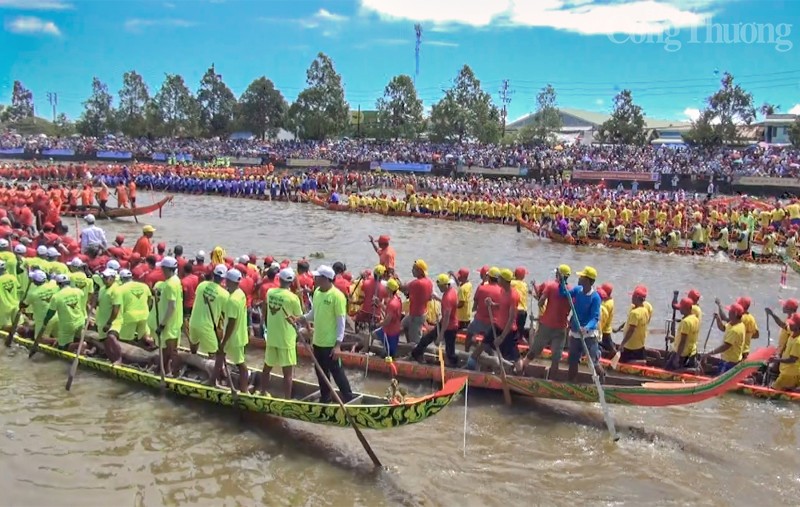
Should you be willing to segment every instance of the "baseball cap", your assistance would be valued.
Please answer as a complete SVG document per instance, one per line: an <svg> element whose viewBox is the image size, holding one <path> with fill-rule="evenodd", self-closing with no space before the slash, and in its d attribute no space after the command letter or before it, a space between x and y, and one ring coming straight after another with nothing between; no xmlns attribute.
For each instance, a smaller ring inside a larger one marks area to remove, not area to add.
<svg viewBox="0 0 800 507"><path fill-rule="evenodd" d="M725 308L730 314L734 314L738 316L742 316L744 312L744 308L739 304L735 303Z"/></svg>
<svg viewBox="0 0 800 507"><path fill-rule="evenodd" d="M78 257L76 257L69 261L69 266L79 268L83 266L85 266L84 265L83 261Z"/></svg>
<svg viewBox="0 0 800 507"><path fill-rule="evenodd" d="M27 252L27 248L22 244L17 244L14 248L14 252L18 254L26 254Z"/></svg>
<svg viewBox="0 0 800 507"><path fill-rule="evenodd" d="M106 268L111 269L117 272L120 268L120 263L116 260L112 259L107 262L106 267Z"/></svg>
<svg viewBox="0 0 800 507"><path fill-rule="evenodd" d="M132 277L132 273L130 270L126 269L122 269L119 273L120 278L125 279L133 278Z"/></svg>
<svg viewBox="0 0 800 507"><path fill-rule="evenodd" d="M390 241L390 237L387 235L380 235L378 239L378 243L389 243Z"/></svg>
<svg viewBox="0 0 800 507"><path fill-rule="evenodd" d="M396 292L399 288L399 284L396 279L391 279L387 281L386 285L387 289L393 292Z"/></svg>
<svg viewBox="0 0 800 507"><path fill-rule="evenodd" d="M500 278L508 282L512 281L514 277L514 273L509 269L505 268L507 269L504 269L500 270Z"/></svg>
<svg viewBox="0 0 800 507"><path fill-rule="evenodd" d="M282 269L279 273L279 278L284 281L289 282L290 282L294 281L295 277L295 273L293 269L289 267Z"/></svg>
<svg viewBox="0 0 800 507"><path fill-rule="evenodd" d="M177 260L173 257L166 256L168 257L165 257L161 260L160 265L162 268L173 269L177 268L178 266Z"/></svg>
<svg viewBox="0 0 800 507"><path fill-rule="evenodd" d="M201 250L196 253L195 258L198 260L205 260L206 254L203 250Z"/></svg>
<svg viewBox="0 0 800 507"><path fill-rule="evenodd" d="M686 296L690 299L695 303L696 305L699 300L701 296L699 292L695 289L691 289Z"/></svg>
<svg viewBox="0 0 800 507"><path fill-rule="evenodd" d="M213 270L213 274L220 277L224 277L227 272L227 267L223 264L219 264L215 266Z"/></svg>
<svg viewBox="0 0 800 507"><path fill-rule="evenodd" d="M151 225L145 225L142 229L143 233L152 233L156 231L156 229Z"/></svg>
<svg viewBox="0 0 800 507"><path fill-rule="evenodd" d="M468 279L470 270L466 268L460 268L457 273L457 276L459 280L464 280Z"/></svg>
<svg viewBox="0 0 800 507"><path fill-rule="evenodd" d="M384 275L386 271L386 267L384 265L380 264L378 266L377 264L373 270L373 273L378 276L382 276Z"/></svg>
<svg viewBox="0 0 800 507"><path fill-rule="evenodd" d="M585 266L583 270L578 272L577 274L579 277L583 277L588 278L594 281L597 279L597 273L596 269L590 266Z"/></svg>
<svg viewBox="0 0 800 507"><path fill-rule="evenodd" d="M94 215L90 214L87 214L84 218L84 219L87 223L92 224L95 222L95 218Z"/></svg>
<svg viewBox="0 0 800 507"><path fill-rule="evenodd" d="M524 278L528 272L526 268L521 266L516 268L514 272L514 276L517 278Z"/></svg>
<svg viewBox="0 0 800 507"><path fill-rule="evenodd" d="M242 278L242 273L237 269L232 269L227 271L225 275L226 280L227 280L238 283Z"/></svg>
<svg viewBox="0 0 800 507"><path fill-rule="evenodd" d="M105 278L116 277L117 275L117 271L109 268L107 268L102 272L102 276Z"/></svg>
<svg viewBox="0 0 800 507"><path fill-rule="evenodd" d="M500 269L496 267L491 267L488 271L487 273L490 278L494 278L496 279L500 277Z"/></svg>
<svg viewBox="0 0 800 507"><path fill-rule="evenodd" d="M490 269L491 268L487 265L483 265L478 271L481 278L485 277Z"/></svg>
<svg viewBox="0 0 800 507"><path fill-rule="evenodd" d="M569 277L571 274L571 269L568 265L564 264L558 266L557 270L560 275L565 277Z"/></svg>
<svg viewBox="0 0 800 507"><path fill-rule="evenodd" d="M424 274L427 274L428 270L428 266L426 262L425 261L421 259L416 259L418 260L415 260L413 266L421 270Z"/></svg>
<svg viewBox="0 0 800 507"><path fill-rule="evenodd" d="M320 265L316 270L312 271L312 276L317 277L323 277L332 280L335 278L335 274L334 270L330 267L326 265Z"/></svg>
<svg viewBox="0 0 800 507"><path fill-rule="evenodd" d="M691 311L694 305L694 301L691 298L687 297L688 298L684 298L679 302L678 306L681 311Z"/></svg>
<svg viewBox="0 0 800 507"><path fill-rule="evenodd" d="M4 238L0 238L0 248L7 248L9 245L10 244L8 240Z"/></svg>
<svg viewBox="0 0 800 507"><path fill-rule="evenodd" d="M239 257L238 262L246 265L247 264L250 262L250 258L249 255L243 255Z"/></svg>
<svg viewBox="0 0 800 507"><path fill-rule="evenodd" d="M790 299L781 301L781 305L785 313L786 312L794 312L798 310L799 305L797 299Z"/></svg>
<svg viewBox="0 0 800 507"><path fill-rule="evenodd" d="M48 250L46 246L42 245L41 244L38 248L37 246L37 255L42 256L46 256Z"/></svg>
<svg viewBox="0 0 800 507"><path fill-rule="evenodd" d="M735 302L738 304L742 307L744 311L747 311L750 307L752 302L750 298L748 297L741 297Z"/></svg>
<svg viewBox="0 0 800 507"><path fill-rule="evenodd" d="M613 285L610 283L604 283L600 286L606 294L608 298L609 297L610 297L613 291Z"/></svg>
<svg viewBox="0 0 800 507"><path fill-rule="evenodd" d="M59 274L55 276L55 280L58 284L62 284L69 283L70 281L69 277L67 275L63 274Z"/></svg>
<svg viewBox="0 0 800 507"><path fill-rule="evenodd" d="M608 297L608 295L606 291L601 287L600 287L596 289L597 294L600 296L601 300L606 300Z"/></svg>
<svg viewBox="0 0 800 507"><path fill-rule="evenodd" d="M47 249L47 256L55 258L60 257L60 252L55 248L51 247Z"/></svg>
<svg viewBox="0 0 800 507"><path fill-rule="evenodd" d="M640 297L638 298L646 299L647 297L648 291L646 286L640 285L638 285L631 294L635 297Z"/></svg>
<svg viewBox="0 0 800 507"><path fill-rule="evenodd" d="M166 250L166 243L164 242L159 242L156 247L158 251L162 251Z"/></svg>
<svg viewBox="0 0 800 507"><path fill-rule="evenodd" d="M45 282L47 279L47 275L44 271L40 270L36 269L38 270L33 270L29 275L30 279L34 281L34 282L41 283Z"/></svg>
<svg viewBox="0 0 800 507"><path fill-rule="evenodd" d="M449 275L444 273L437 275L437 284L442 285L447 285L449 284L451 279Z"/></svg>

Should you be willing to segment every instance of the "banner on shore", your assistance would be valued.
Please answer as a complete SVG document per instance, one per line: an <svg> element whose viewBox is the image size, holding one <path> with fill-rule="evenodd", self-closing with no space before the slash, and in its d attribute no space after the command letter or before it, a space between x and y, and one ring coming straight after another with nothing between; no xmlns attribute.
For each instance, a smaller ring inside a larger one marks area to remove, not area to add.
<svg viewBox="0 0 800 507"><path fill-rule="evenodd" d="M76 151L69 149L46 149L42 150L40 154L43 156L54 156L58 157L69 156L74 156Z"/></svg>
<svg viewBox="0 0 800 507"><path fill-rule="evenodd" d="M761 177L753 176L741 176L734 178L733 185L763 187L779 187L796 190L800 188L800 178Z"/></svg>
<svg viewBox="0 0 800 507"><path fill-rule="evenodd" d="M229 161L231 165L254 166L261 165L263 160L259 157L229 157Z"/></svg>
<svg viewBox="0 0 800 507"><path fill-rule="evenodd" d="M290 167L328 167L332 166L331 161L323 159L299 159L295 158L286 160L286 165Z"/></svg>
<svg viewBox="0 0 800 507"><path fill-rule="evenodd" d="M433 165L431 164L409 163L385 162L380 162L374 161L370 163L370 170L380 170L392 172L398 171L401 172L422 172L427 173L431 172Z"/></svg>
<svg viewBox="0 0 800 507"><path fill-rule="evenodd" d="M458 171L458 172L466 174L475 174L489 176L514 176L527 175L529 169L508 166L495 168L490 168L474 166L461 166Z"/></svg>
<svg viewBox="0 0 800 507"><path fill-rule="evenodd" d="M596 171L574 170L571 175L571 180L603 180L626 181L654 182L659 180L659 173L641 173L614 171Z"/></svg>
<svg viewBox="0 0 800 507"><path fill-rule="evenodd" d="M129 160L133 158L131 152L106 151L98 151L96 154L97 158L102 159L108 159Z"/></svg>
<svg viewBox="0 0 800 507"><path fill-rule="evenodd" d="M24 148L12 148L8 149L0 149L0 154L7 155L21 155L25 153L25 152Z"/></svg>

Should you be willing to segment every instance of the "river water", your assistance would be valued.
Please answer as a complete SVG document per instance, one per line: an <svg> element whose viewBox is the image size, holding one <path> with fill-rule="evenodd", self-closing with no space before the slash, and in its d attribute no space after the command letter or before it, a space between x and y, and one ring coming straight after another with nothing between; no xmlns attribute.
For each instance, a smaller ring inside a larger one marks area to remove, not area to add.
<svg viewBox="0 0 800 507"><path fill-rule="evenodd" d="M469 391L465 448L464 443L464 403L462 398L430 420L414 426L382 432L366 431L366 437L389 470L375 473L352 431L243 415L195 402L165 397L81 369L70 394L63 390L68 365L40 355L31 363L20 349L0 352L0 476L1 506L82 506L238 505L335 506L423 505L430 506L582 505L797 505L800 494L798 407L732 395L691 406L662 409L611 407L623 439L615 445L608 440L599 406L560 402L518 400L508 409L499 395ZM740 295L751 295L765 342L764 305L776 308L778 299L797 295L798 277L791 272L787 289L779 290L780 268L741 265L725 261L556 245L511 227L328 212L315 206L177 195L162 217L147 217L157 229L156 240L182 244L188 253L222 244L232 256L252 252L293 259L323 251L326 264L343 259L353 272L376 264L376 256L366 241L368 235L391 234L401 276L409 278L412 261L420 256L428 262L432 275L444 270L484 265L526 266L539 281L550 276L556 264L569 263L575 271L587 264L597 267L601 280L614 282L617 308L623 308L634 285L647 283L655 310L653 327L667 318L672 290L699 289L705 315L712 315L715 295L727 302ZM349 370L353 387L381 395L388 386L388 379ZM142 225L120 221L101 224L110 236L124 232L132 245ZM431 384L410 384L415 392L430 392ZM653 336L648 344L662 347L663 337ZM708 348L720 343L720 333L713 333ZM312 379L311 368L302 366L300 375ZM150 203L154 196L141 193L140 202ZM258 366L261 357L254 351L250 362Z"/></svg>

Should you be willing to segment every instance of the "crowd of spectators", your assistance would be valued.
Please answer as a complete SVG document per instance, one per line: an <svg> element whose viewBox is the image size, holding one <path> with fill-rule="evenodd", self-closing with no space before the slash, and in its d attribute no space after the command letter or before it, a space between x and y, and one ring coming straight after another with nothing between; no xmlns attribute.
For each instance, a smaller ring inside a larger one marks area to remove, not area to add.
<svg viewBox="0 0 800 507"><path fill-rule="evenodd" d="M279 141L252 139L227 139L133 138L109 136L102 138L76 136L61 138L43 136L23 136L13 133L0 133L0 149L22 149L35 155L47 149L70 149L81 155L90 155L98 151L129 152L137 159L148 159L157 153L169 155L190 154L196 161L220 157L263 157L278 161L289 159L318 159L340 164L372 162L389 162L458 165L492 168L509 167L526 167L546 173L556 173L565 170L583 170L672 174L688 174L720 177L738 175L781 177L800 177L800 150L787 147L769 146L762 143L744 148L725 147L712 149L675 145L652 146L567 144L548 147L530 147L455 143L443 144L424 141L379 141L344 139L319 142L307 141Z"/></svg>

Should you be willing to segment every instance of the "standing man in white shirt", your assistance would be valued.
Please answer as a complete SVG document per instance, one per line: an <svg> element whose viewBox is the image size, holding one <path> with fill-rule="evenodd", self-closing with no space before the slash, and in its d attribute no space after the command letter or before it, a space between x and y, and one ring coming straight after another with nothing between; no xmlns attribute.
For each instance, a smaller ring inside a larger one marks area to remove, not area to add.
<svg viewBox="0 0 800 507"><path fill-rule="evenodd" d="M80 235L81 245L81 252L85 254L90 247L95 247L103 251L107 250L108 245L105 232L99 227L95 225L95 218L93 214L89 214L84 217L84 219L88 225L82 230Z"/></svg>

